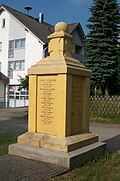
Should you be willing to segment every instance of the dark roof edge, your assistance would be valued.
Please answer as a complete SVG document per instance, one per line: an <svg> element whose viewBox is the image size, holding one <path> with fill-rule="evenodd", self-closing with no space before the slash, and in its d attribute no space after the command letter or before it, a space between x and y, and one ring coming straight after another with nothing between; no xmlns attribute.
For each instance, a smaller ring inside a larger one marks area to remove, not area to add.
<svg viewBox="0 0 120 181"><path fill-rule="evenodd" d="M28 15L15 9L14 9L3 4L1 5L0 6L2 6L2 8L6 11L13 17L24 27L32 33L43 45L44 43L47 44L45 42L40 39L41 38L37 36L34 32L35 31L33 31L22 22L15 16L14 17L14 13L13 15L11 11L8 10L10 9L17 12L22 14L28 16ZM68 23L69 29L69 34L71 34L76 28L77 30L77 26L79 30L81 35L81 38L84 39L85 35L81 25L79 22L74 22L76 23ZM33 19L35 18L31 16L30 16L29 17ZM51 25L47 23L45 23L51 26L54 26L52 25Z"/></svg>
<svg viewBox="0 0 120 181"><path fill-rule="evenodd" d="M3 80L7 85L9 82L9 78L2 73L0 71L0 80Z"/></svg>
<svg viewBox="0 0 120 181"><path fill-rule="evenodd" d="M19 19L16 18L9 10L6 9L6 7L13 9L13 10L17 11L27 16L28 15L5 5L3 3L2 6L4 10L6 10L12 17L14 17L21 25L24 26L27 30L29 30L42 44L46 44L44 42L42 42L42 40L38 37L27 27L21 21L19 21ZM1 4L0 5L1 6ZM6 6L6 7L5 6Z"/></svg>

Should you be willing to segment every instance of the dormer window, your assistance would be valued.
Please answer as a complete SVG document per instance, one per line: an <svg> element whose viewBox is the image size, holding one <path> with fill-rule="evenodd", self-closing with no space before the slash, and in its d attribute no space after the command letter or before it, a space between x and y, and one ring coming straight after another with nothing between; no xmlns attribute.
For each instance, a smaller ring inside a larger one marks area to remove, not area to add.
<svg viewBox="0 0 120 181"><path fill-rule="evenodd" d="M2 19L2 28L5 28L5 19Z"/></svg>

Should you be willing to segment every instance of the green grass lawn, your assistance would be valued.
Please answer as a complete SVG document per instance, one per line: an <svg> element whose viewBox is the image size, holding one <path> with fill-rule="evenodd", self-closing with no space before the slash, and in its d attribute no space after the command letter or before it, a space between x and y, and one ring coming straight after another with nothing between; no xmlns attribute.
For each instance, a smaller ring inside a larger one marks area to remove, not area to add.
<svg viewBox="0 0 120 181"><path fill-rule="evenodd" d="M17 143L16 142L17 138L16 137L1 135L0 133L0 155L3 155L8 153L8 148L9 144Z"/></svg>
<svg viewBox="0 0 120 181"><path fill-rule="evenodd" d="M109 124L120 124L120 115L110 114L93 114L95 115L91 115L90 118L90 122L102 123Z"/></svg>
<svg viewBox="0 0 120 181"><path fill-rule="evenodd" d="M50 180L53 181L120 181L120 154L116 153L112 154L105 153L105 154L96 159L93 160L93 161L86 164L67 173L63 175L57 177L53 179Z"/></svg>

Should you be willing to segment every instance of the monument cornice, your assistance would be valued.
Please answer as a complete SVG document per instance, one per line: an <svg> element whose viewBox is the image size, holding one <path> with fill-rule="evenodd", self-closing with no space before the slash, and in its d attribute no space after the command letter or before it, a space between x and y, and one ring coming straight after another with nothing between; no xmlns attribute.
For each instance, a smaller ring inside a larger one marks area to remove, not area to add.
<svg viewBox="0 0 120 181"><path fill-rule="evenodd" d="M80 75L87 76L85 77L91 76L91 71L88 69L76 59L75 59L71 57L59 56L50 58L52 57L48 56L47 58L43 59L37 63L38 64L32 66L28 71L29 75L37 75L48 74L69 73L76 75L78 74Z"/></svg>

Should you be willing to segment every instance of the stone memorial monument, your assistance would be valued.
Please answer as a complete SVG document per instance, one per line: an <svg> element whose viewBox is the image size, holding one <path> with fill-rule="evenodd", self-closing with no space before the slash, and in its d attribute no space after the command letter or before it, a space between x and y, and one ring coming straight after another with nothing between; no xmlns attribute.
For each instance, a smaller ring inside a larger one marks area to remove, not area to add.
<svg viewBox="0 0 120 181"><path fill-rule="evenodd" d="M49 56L43 59L29 69L29 101L28 124L28 132L18 137L18 143L9 146L9 153L25 157L55 164L65 167L72 168L81 165L85 161L92 159L93 156L101 154L105 149L105 144L98 141L98 137L96 134L89 132L89 97L90 81L91 71L88 69L77 60L72 57L72 38L67 32L67 24L61 22L56 24L55 28L55 32L48 37L49 41Z"/></svg>

